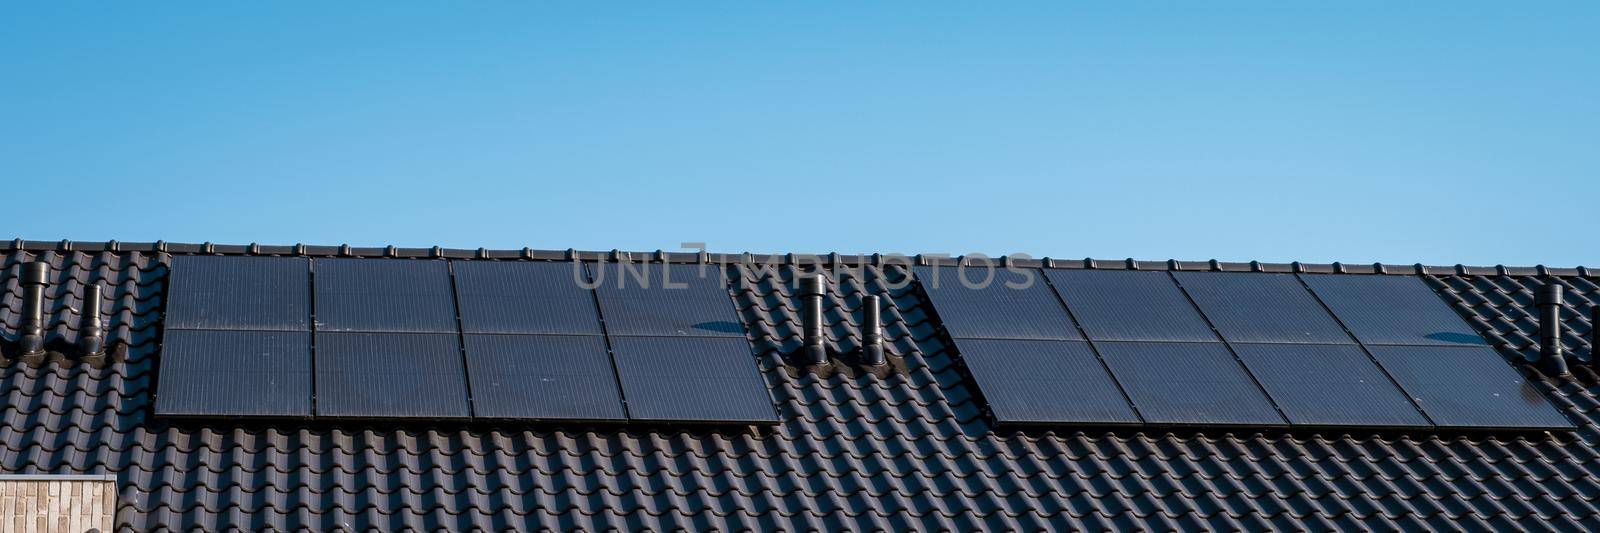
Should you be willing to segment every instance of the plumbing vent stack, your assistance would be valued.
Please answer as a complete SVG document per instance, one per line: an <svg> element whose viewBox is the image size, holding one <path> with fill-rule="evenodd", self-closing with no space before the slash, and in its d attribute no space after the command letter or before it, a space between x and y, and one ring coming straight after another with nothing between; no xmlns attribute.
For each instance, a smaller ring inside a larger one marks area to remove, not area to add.
<svg viewBox="0 0 1600 533"><path fill-rule="evenodd" d="M36 354L44 352L43 323L43 295L50 267L48 263L35 261L25 264L21 274L21 285L24 292L24 307L21 325L21 351L26 354Z"/></svg>
<svg viewBox="0 0 1600 533"><path fill-rule="evenodd" d="M881 311L879 296L869 295L863 299L864 315L862 326L863 348L865 363L874 366L883 365L886 361L882 338Z"/></svg>
<svg viewBox="0 0 1600 533"><path fill-rule="evenodd" d="M1563 297L1561 285L1551 280L1540 288L1537 294L1536 302L1540 316L1540 333L1541 359L1548 360L1551 369L1559 374L1566 374L1568 370L1561 341L1561 322L1560 313Z"/></svg>
<svg viewBox="0 0 1600 533"><path fill-rule="evenodd" d="M102 300L102 287L98 284L92 284L85 287L83 301L82 322L80 328L79 344L84 355L100 355L104 348L104 332L102 322L101 306Z"/></svg>
<svg viewBox="0 0 1600 533"><path fill-rule="evenodd" d="M827 351L824 340L822 303L823 293L822 277L818 275L811 275L800 278L800 291L803 301L804 352L806 361L811 364L821 364L827 362Z"/></svg>

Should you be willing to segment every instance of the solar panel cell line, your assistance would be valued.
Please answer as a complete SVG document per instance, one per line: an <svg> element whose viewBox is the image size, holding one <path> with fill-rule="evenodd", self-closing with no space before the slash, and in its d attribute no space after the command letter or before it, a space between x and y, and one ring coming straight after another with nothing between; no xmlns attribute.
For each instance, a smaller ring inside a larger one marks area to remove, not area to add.
<svg viewBox="0 0 1600 533"><path fill-rule="evenodd" d="M378 333L353 333L319 332L316 336L315 384L317 414L323 416L361 418L464 418L469 416L468 391L457 334Z"/></svg>
<svg viewBox="0 0 1600 533"><path fill-rule="evenodd" d="M1138 425L1141 421L1086 342L982 339L963 339L957 342L960 355L998 422L1022 424L1051 423L1109 425Z"/></svg>
<svg viewBox="0 0 1600 533"><path fill-rule="evenodd" d="M1200 341L1218 341L1215 333L1165 271L1044 269L1056 292L1060 294L1091 340Z"/></svg>
<svg viewBox="0 0 1600 533"><path fill-rule="evenodd" d="M392 259L316 259L313 263L315 275L315 306L318 331L444 333L458 333L455 304L448 263L444 261Z"/></svg>
<svg viewBox="0 0 1600 533"><path fill-rule="evenodd" d="M964 272L961 268L952 266L917 266L912 268L919 284L930 299L940 322L952 338L1054 340L1084 340L1065 309L1045 281L1039 269L1024 269L1025 275L998 268L988 271L981 267L973 267Z"/></svg>
<svg viewBox="0 0 1600 533"><path fill-rule="evenodd" d="M1454 311L1419 277L1395 275L1307 275L1300 276L1363 344L1452 345L1487 345L1484 339Z"/></svg>
<svg viewBox="0 0 1600 533"><path fill-rule="evenodd" d="M685 337L612 337L612 348L630 419L638 421L661 421L752 424L778 422L768 389L746 340L729 338Z"/></svg>
<svg viewBox="0 0 1600 533"><path fill-rule="evenodd" d="M310 331L310 261L304 258L216 256L176 256L169 275L168 301L164 321L168 329L218 329L272 331Z"/></svg>
<svg viewBox="0 0 1600 533"><path fill-rule="evenodd" d="M1095 344L1113 375L1126 391L1134 406L1146 422L1152 424L1252 426L1284 426L1286 422L1262 391L1222 343L1100 342Z"/></svg>
<svg viewBox="0 0 1600 533"><path fill-rule="evenodd" d="M1234 349L1247 368L1258 380L1294 426L1322 426L1429 428L1433 426L1359 346L1350 345L1276 344L1234 344Z"/></svg>
<svg viewBox="0 0 1600 533"><path fill-rule="evenodd" d="M657 263L603 263L589 265L607 331L610 335L641 336L745 337L744 326L737 316L722 268L712 265L661 264Z"/></svg>
<svg viewBox="0 0 1600 533"><path fill-rule="evenodd" d="M1490 347L1396 346L1369 346L1373 355L1439 428L1468 429L1574 429L1574 425L1552 406L1535 386L1529 382Z"/></svg>
<svg viewBox="0 0 1600 533"><path fill-rule="evenodd" d="M582 263L574 262L484 261L453 261L452 266L463 331L467 333L587 334L597 335L601 333L600 322L592 292L588 287L587 272Z"/></svg>
<svg viewBox="0 0 1600 533"><path fill-rule="evenodd" d="M1302 343L1353 344L1352 339L1294 275L1232 272L1177 272L1173 275L1226 341L1253 343Z"/></svg>
<svg viewBox="0 0 1600 533"><path fill-rule="evenodd" d="M491 335L467 334L465 338L467 372L470 380L474 416L478 418L604 420L625 420L626 416L612 363L603 337L583 335Z"/></svg>
<svg viewBox="0 0 1600 533"><path fill-rule="evenodd" d="M167 330L163 338L156 406L157 414L176 416L242 416L309 417L312 413L312 357L311 334L307 332L194 330Z"/></svg>

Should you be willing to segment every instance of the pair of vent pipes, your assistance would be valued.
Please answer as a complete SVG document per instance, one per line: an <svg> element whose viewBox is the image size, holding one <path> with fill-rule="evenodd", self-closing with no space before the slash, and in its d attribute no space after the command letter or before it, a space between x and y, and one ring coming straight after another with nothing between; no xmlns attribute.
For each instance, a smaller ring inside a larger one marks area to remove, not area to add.
<svg viewBox="0 0 1600 533"><path fill-rule="evenodd" d="M45 353L43 307L44 291L49 282L50 265L42 260L23 264L20 280L24 295L23 315L21 321L20 342L22 355L41 355ZM90 284L85 287L83 298L84 303L81 315L78 343L83 355L92 356L103 354L105 346L101 312L102 290L100 284Z"/></svg>
<svg viewBox="0 0 1600 533"><path fill-rule="evenodd" d="M825 292L823 275L819 274L803 275L799 279L799 290L803 303L802 315L804 338L803 358L805 363L814 365L827 363L828 351L824 332L823 299ZM866 295L862 302L864 316L861 324L862 350L862 362L871 366L879 366L886 363L882 334L880 301L877 295Z"/></svg>
<svg viewBox="0 0 1600 533"><path fill-rule="evenodd" d="M1535 302L1539 312L1540 346L1540 358L1554 374L1564 375L1569 372L1568 363L1562 342L1563 328L1561 316L1563 305L1563 286L1552 279L1537 290ZM1591 347L1600 347L1600 306L1595 306L1591 311ZM1591 365L1600 365L1600 359L1591 348Z"/></svg>

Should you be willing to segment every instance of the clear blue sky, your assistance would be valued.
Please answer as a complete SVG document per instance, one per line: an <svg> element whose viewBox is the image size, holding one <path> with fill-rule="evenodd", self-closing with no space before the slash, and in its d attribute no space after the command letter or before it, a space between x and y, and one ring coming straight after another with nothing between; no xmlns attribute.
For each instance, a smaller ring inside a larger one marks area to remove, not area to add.
<svg viewBox="0 0 1600 533"><path fill-rule="evenodd" d="M714 251L1027 253L1033 256L1600 266L1600 4L1594 3L1231 3L1004 3L775 3L323 2L114 3L36 2L0 6L0 236L47 240L200 241L514 248L672 250L682 241L706 241Z"/></svg>

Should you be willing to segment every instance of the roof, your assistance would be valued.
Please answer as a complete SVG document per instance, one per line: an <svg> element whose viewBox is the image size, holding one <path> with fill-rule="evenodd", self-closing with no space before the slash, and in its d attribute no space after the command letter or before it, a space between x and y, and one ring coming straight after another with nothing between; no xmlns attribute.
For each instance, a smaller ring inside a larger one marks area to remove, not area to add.
<svg viewBox="0 0 1600 533"><path fill-rule="evenodd" d="M172 254L203 253L545 259L607 256L566 252L34 242L0 243L4 342L15 342L22 297L17 278L21 263L41 259L54 267L45 306L48 341L75 342L81 283L105 283L107 340L128 345L128 358L102 366L58 362L37 367L12 363L0 371L0 472L11 474L110 474L119 480L118 528L486 528L1033 529L1045 527L1188 529L1485 528L1591 529L1600 524L1599 375L1589 366L1588 319L1600 292L1588 269L1038 260L1048 267L1420 274L1506 356L1518 362L1538 356L1533 289L1553 278L1567 287L1566 346L1579 359L1570 376L1546 376L1531 364L1517 366L1579 429L1575 432L1520 434L1350 434L1205 430L1174 432L995 428L989 423L916 287L888 289L896 311L884 314L889 371L812 371L783 365L779 354L800 347L799 298L791 291L792 264L772 272L735 265L735 298L783 421L768 428L647 428L499 423L175 421L151 416L168 264ZM846 351L859 344L848 311L867 287L847 280L826 315L832 342ZM637 254L672 261L702 261L696 254Z"/></svg>

